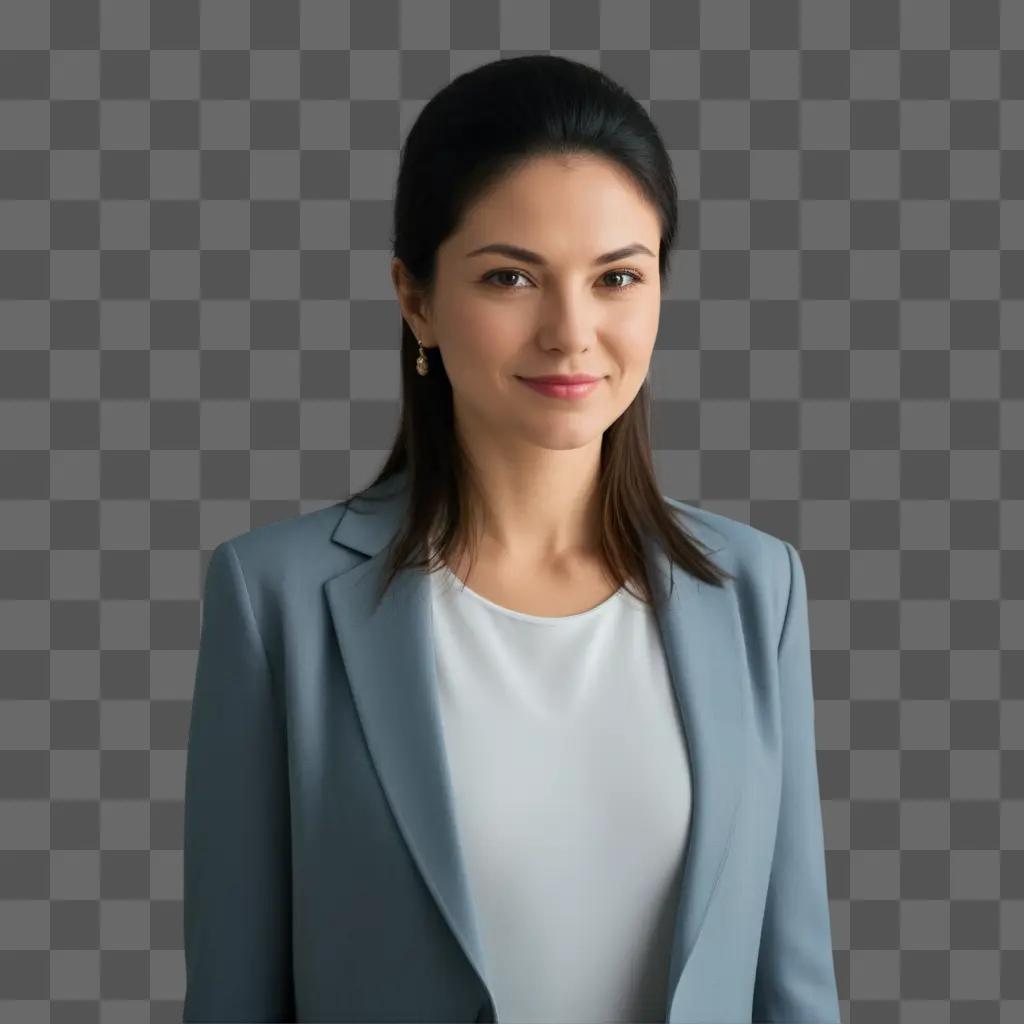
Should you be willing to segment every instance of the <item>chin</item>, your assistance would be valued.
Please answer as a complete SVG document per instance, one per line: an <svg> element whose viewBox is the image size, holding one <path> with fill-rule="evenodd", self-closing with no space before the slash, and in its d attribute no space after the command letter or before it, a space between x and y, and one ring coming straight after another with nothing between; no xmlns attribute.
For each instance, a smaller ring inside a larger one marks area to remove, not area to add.
<svg viewBox="0 0 1024 1024"><path fill-rule="evenodd" d="M600 443L606 428L603 417L598 423L587 422L565 423L561 425L550 423L546 426L542 423L534 429L528 431L530 441L539 447L554 451L565 451L576 450Z"/></svg>

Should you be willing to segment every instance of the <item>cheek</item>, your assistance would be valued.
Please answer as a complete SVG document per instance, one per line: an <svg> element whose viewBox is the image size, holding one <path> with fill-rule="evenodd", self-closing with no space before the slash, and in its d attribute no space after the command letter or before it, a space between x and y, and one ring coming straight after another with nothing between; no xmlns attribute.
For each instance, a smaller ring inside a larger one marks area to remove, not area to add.
<svg viewBox="0 0 1024 1024"><path fill-rule="evenodd" d="M487 305L468 301L457 314L446 318L442 327L444 348L449 357L452 374L477 377L512 373L523 345L523 338L528 335L516 317Z"/></svg>
<svg viewBox="0 0 1024 1024"><path fill-rule="evenodd" d="M625 362L634 366L641 366L645 371L651 360L657 337L659 322L658 310L652 314L639 312L623 335L622 351Z"/></svg>
<svg viewBox="0 0 1024 1024"><path fill-rule="evenodd" d="M632 315L631 327L635 336L650 339L650 343L653 347L653 340L657 333L659 325L661 308L660 299L638 304Z"/></svg>
<svg viewBox="0 0 1024 1024"><path fill-rule="evenodd" d="M637 313L617 326L607 337L608 347L614 361L620 365L625 373L641 366L646 367L650 360L655 346L658 328L658 316L652 317L641 312Z"/></svg>

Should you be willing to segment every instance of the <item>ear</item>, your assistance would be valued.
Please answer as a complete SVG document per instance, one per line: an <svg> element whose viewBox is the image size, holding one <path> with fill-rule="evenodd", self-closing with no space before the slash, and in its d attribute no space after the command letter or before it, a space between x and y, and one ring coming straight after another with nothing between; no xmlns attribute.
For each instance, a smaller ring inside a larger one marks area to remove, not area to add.
<svg viewBox="0 0 1024 1024"><path fill-rule="evenodd" d="M428 348L427 340L430 330L428 305L420 289L416 288L411 276L400 259L396 257L391 260L391 278L395 288L403 319L407 322L414 335Z"/></svg>

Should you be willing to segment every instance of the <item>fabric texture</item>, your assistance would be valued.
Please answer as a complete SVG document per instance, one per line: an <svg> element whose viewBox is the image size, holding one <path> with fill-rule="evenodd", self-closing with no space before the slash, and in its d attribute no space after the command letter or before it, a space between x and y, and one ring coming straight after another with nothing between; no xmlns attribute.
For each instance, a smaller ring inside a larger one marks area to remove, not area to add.
<svg viewBox="0 0 1024 1024"><path fill-rule="evenodd" d="M655 1021L664 1019L674 910L691 807L689 764L657 625L649 608L624 588L592 608L571 615L538 616L503 607L477 593L447 569L431 574L433 630L441 712L458 828L471 895L478 916L487 975L500 1021Z"/></svg>
<svg viewBox="0 0 1024 1024"><path fill-rule="evenodd" d="M431 574L402 568L385 590L390 542L403 520L408 491L401 473L346 502L242 533L218 544L207 565L187 754L184 829L185 1021L488 1021L525 1019L541 1002L581 1021L590 1009L633 999L638 1012L672 1024L839 1024L817 768L806 581L793 545L733 519L665 497L682 527L733 579L716 588L675 566L649 536L644 549L656 601L637 610L618 597L579 621L542 626L490 620L492 655L471 645L465 619L482 609L432 600ZM517 944L532 922L549 930L535 950ZM600 659L584 672L579 639ZM535 821L521 804L533 798Z"/></svg>

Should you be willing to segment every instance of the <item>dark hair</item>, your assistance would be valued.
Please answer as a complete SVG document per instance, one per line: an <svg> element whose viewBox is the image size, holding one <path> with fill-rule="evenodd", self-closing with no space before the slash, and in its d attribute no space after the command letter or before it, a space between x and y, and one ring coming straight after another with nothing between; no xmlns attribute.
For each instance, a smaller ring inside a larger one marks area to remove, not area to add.
<svg viewBox="0 0 1024 1024"><path fill-rule="evenodd" d="M656 128L641 105L622 87L598 69L560 56L535 54L492 61L458 76L426 103L403 143L394 204L393 249L417 290L429 297L434 286L436 249L456 228L466 208L505 175L538 156L594 155L611 161L626 171L644 198L656 207L662 224L658 271L664 283L677 223L677 194L670 159ZM470 467L455 437L451 384L433 348L428 349L429 373L422 377L415 372L418 343L403 316L400 358L402 381L401 419L391 452L374 480L353 498L403 472L408 472L409 493L404 524L394 539L382 594L401 567L440 570L460 545L474 549L467 527L475 508L469 499L475 487ZM713 563L684 528L660 492L651 457L649 384L645 380L633 402L606 430L602 439L599 489L602 553L612 582L637 584L643 602L654 600L639 531L650 533L675 562L700 580L718 586L733 575Z"/></svg>

